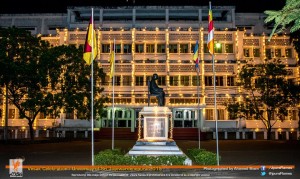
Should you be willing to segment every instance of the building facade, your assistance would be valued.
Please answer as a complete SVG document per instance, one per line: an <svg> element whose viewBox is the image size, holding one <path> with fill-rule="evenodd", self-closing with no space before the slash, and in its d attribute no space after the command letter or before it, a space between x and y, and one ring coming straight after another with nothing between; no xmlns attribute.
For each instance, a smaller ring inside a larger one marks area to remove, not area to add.
<svg viewBox="0 0 300 179"><path fill-rule="evenodd" d="M171 109L174 128L194 129L200 127L203 132L215 130L214 101L212 59L206 46L208 20L208 6L130 6L109 8L101 7L94 7L94 15L98 49L97 61L107 74L106 80L101 83L105 89L104 94L111 99L112 95L112 80L108 77L109 67L109 55L112 51L115 39L116 64L115 81L115 103L116 109L115 128L128 128L132 132L136 131L138 117L138 113L143 107L148 105L147 82L155 72L159 75L158 85L163 88L166 94L166 106ZM298 56L290 43L288 35L274 36L271 41L267 40L272 28L264 23L265 15L261 13L236 13L234 6L217 6L212 9L213 13L214 25L216 83L217 109L220 131L264 131L264 124L259 120L231 119L223 103L235 96L239 101L244 90L236 85L238 72L245 63L257 64L268 58L279 58L285 64L290 74L289 79L298 81L299 75ZM69 7L66 14L0 14L0 27L7 27L14 26L29 30L35 35L41 35L43 39L48 41L53 45L83 45L85 41L86 31L91 14L91 7ZM59 123L64 126L71 127L76 123L82 122L82 126L89 126L76 118L73 112L57 116L46 116L40 115L36 123L36 127L41 128L50 127ZM291 133L295 131L299 138L298 123L299 119L298 108L290 108L286 120L277 122L274 126L275 131ZM200 76L199 85L200 105L198 101L197 75L192 57L194 48L197 40L199 41ZM107 112L96 125L102 128L112 128L112 102L107 103ZM18 113L14 106L9 106L9 126L26 126L26 121L18 118ZM151 106L157 105L156 98L151 98L150 102ZM2 127L4 124L4 112L2 112ZM5 103L1 111L5 111Z"/></svg>

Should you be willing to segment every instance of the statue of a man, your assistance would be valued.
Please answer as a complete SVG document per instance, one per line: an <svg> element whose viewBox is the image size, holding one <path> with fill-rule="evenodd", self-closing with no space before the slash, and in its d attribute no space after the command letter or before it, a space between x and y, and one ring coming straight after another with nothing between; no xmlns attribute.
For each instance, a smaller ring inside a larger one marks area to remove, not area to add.
<svg viewBox="0 0 300 179"><path fill-rule="evenodd" d="M159 88L157 84L156 83L157 78L158 80L158 76L157 74L153 74L153 76L150 82L150 94L155 94L157 97L158 101L158 105L160 106L164 106L165 104L165 94L163 90L163 88Z"/></svg>

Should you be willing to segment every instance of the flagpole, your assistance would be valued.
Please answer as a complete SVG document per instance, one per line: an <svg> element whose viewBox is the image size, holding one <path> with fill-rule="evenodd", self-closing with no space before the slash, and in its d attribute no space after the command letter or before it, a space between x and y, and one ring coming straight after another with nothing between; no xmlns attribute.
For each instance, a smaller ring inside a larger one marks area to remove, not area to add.
<svg viewBox="0 0 300 179"><path fill-rule="evenodd" d="M214 84L213 82L214 88L214 111L215 121L216 137L217 158L217 165L219 165L219 153L218 138L218 117L217 112L216 97L216 76L215 72L216 74L215 69L214 54L212 55L213 67L213 80Z"/></svg>
<svg viewBox="0 0 300 179"><path fill-rule="evenodd" d="M216 78L215 65L214 54L214 50L212 54L213 70L213 78L214 94L214 112L215 122L216 136L216 140L217 160L217 164L219 167L219 154L218 137L218 121L217 123L218 119L217 113L216 96ZM211 2L209 2L209 8L211 11Z"/></svg>
<svg viewBox="0 0 300 179"><path fill-rule="evenodd" d="M200 140L201 140L200 136L201 138L200 133L200 123L201 125L200 118L200 95L199 90L200 92L199 87L200 89L199 85L200 86L199 82L200 84L199 80L200 82L199 74L200 70L199 65L199 59L198 57L198 61L197 76L197 94L198 100L197 98L198 102L197 109L198 116L197 114L198 118L198 138L199 150L200 148Z"/></svg>
<svg viewBox="0 0 300 179"><path fill-rule="evenodd" d="M113 75L112 84L113 82L112 91L112 106L113 110L112 117L112 151L114 148L114 122L115 114L114 99L114 91L115 77L114 73L115 67L115 40L114 38L113 53L114 53L113 56L114 54L113 59Z"/></svg>
<svg viewBox="0 0 300 179"><path fill-rule="evenodd" d="M92 166L94 166L94 108L93 110L94 104L94 98L93 94L94 92L93 88L94 84L93 79L93 67L94 51L94 24L93 11L93 7L92 10L92 29L89 30L92 30L92 38L91 59L91 139L92 147L91 151L92 155Z"/></svg>

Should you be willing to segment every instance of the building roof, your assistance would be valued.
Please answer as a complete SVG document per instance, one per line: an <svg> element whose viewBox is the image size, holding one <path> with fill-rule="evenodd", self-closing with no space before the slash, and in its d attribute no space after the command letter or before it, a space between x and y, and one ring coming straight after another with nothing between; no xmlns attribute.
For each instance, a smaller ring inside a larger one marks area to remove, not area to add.
<svg viewBox="0 0 300 179"><path fill-rule="evenodd" d="M182 6L208 6L208 2L211 1L213 6L236 6L236 12L262 12L266 10L276 10L280 9L284 6L285 2L284 0L227 0L183 0L165 0L161 1L153 0L115 0L111 1L103 0L58 0L45 1L38 3L34 0L26 0L28 1L20 0L10 0L5 2L5 4L1 4L0 9L0 14L13 13L66 13L68 6L100 6L110 8L108 7L125 6Z"/></svg>

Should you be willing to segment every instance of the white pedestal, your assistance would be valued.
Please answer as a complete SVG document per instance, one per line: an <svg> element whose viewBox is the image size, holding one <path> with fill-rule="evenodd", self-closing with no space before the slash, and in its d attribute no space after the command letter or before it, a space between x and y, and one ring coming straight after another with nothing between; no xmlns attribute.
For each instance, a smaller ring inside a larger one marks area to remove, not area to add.
<svg viewBox="0 0 300 179"><path fill-rule="evenodd" d="M128 153L128 155L133 156L143 155L152 156L162 156L173 155L186 156L178 147L175 142L172 138L172 120L170 123L171 126L170 131L170 136L168 136L169 128L169 120L172 114L171 110L166 107L144 107L139 114L139 116L143 115L143 129L144 134L145 135L141 136L141 123L139 125L139 139L133 147ZM191 166L191 161L187 156L186 163ZM142 119L139 119L139 121L140 123Z"/></svg>
<svg viewBox="0 0 300 179"><path fill-rule="evenodd" d="M143 137L140 136L143 141L166 141L170 138L172 138L172 136L168 136L169 128L169 118L172 114L171 110L167 107L162 107L157 106L153 107L144 107L138 115L143 116Z"/></svg>

